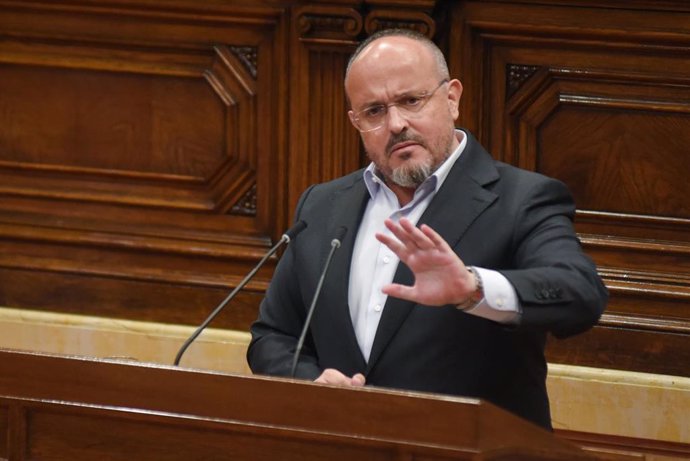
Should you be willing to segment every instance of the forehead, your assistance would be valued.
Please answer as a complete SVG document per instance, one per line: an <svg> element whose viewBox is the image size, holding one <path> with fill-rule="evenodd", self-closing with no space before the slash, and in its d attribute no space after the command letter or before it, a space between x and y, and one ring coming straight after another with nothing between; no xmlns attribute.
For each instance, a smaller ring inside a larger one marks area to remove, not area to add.
<svg viewBox="0 0 690 461"><path fill-rule="evenodd" d="M438 78L438 71L435 59L431 50L421 42L405 37L394 37L383 37L374 42L362 52L352 64L350 71L345 82L345 88L353 107L373 102L389 100L407 92L423 90Z"/></svg>

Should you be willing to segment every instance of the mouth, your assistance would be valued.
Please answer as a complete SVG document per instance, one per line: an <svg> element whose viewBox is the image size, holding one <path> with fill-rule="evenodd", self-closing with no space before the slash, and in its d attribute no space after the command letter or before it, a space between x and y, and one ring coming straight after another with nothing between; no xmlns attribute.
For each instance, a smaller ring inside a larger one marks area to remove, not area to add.
<svg viewBox="0 0 690 461"><path fill-rule="evenodd" d="M389 156L391 156L397 152L408 147L419 145L419 143L412 141L405 141L396 144L392 146L392 147L389 151Z"/></svg>

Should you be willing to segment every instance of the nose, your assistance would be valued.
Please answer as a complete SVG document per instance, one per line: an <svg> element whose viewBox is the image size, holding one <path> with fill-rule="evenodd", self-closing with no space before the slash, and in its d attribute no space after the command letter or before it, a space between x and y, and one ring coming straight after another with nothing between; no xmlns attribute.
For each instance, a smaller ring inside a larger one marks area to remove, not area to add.
<svg viewBox="0 0 690 461"><path fill-rule="evenodd" d="M401 132L408 127L408 122L400 110L396 105L392 105L388 107L388 112L387 117L388 129L392 132L397 133Z"/></svg>

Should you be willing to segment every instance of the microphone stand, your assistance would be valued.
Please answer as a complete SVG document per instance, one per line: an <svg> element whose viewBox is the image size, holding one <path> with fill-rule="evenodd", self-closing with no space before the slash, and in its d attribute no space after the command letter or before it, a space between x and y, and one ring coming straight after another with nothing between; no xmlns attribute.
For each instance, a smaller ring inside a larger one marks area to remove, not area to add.
<svg viewBox="0 0 690 461"><path fill-rule="evenodd" d="M331 248L318 283L317 287L306 317L304 325L297 344L291 368L290 376L294 378L298 361L315 308L319 296L332 258L335 252L341 245L341 241L347 230L345 227L340 227L335 238L331 242Z"/></svg>
<svg viewBox="0 0 690 461"><path fill-rule="evenodd" d="M222 310L225 306L251 279L256 273L265 263L278 249L282 244L287 243L306 227L305 221L299 221L294 227L281 236L281 238L264 256L259 262L236 287L215 309L185 342L179 350L174 361L174 365L178 366L182 356L187 349L191 344L210 323Z"/></svg>

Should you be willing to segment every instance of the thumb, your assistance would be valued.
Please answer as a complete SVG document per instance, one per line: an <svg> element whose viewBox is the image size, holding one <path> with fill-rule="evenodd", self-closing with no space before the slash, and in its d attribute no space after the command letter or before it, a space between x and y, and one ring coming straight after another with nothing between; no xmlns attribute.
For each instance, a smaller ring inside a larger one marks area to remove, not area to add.
<svg viewBox="0 0 690 461"><path fill-rule="evenodd" d="M355 386L360 387L365 385L366 380L363 374L359 373L356 373L352 378L352 385Z"/></svg>
<svg viewBox="0 0 690 461"><path fill-rule="evenodd" d="M407 286L399 284L390 284L382 287L382 292L386 295L405 300L414 300L414 287Z"/></svg>

